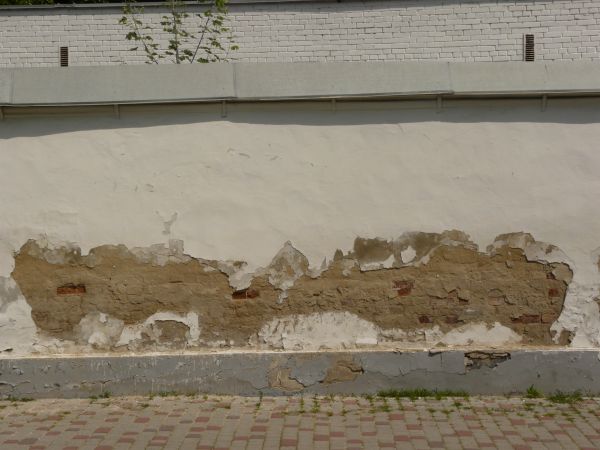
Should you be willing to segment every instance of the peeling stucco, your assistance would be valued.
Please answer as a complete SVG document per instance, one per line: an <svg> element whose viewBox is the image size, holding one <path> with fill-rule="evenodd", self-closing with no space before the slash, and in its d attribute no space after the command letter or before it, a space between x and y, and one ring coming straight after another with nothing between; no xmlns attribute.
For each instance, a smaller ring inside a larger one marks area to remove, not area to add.
<svg viewBox="0 0 600 450"><path fill-rule="evenodd" d="M247 265L242 261L233 263L194 258L185 253L182 241L170 240L168 246L157 244L146 248L105 245L93 249L85 256L75 244L54 245L45 240L27 242L15 256L11 296L22 290L40 335L97 350L132 351L220 347L276 349L297 351L362 348L393 345L452 346L552 345L551 325L559 317L572 273L560 250L523 233L499 236L484 253L461 231L439 233L408 232L393 240L356 238L351 252L337 251L319 273L309 271L308 259L288 241L265 268L256 269L242 290L234 287L238 269ZM403 261L402 254L411 248L414 254L410 261Z"/></svg>
<svg viewBox="0 0 600 450"><path fill-rule="evenodd" d="M179 348L281 348L281 342L298 349L296 329L308 334L306 318L320 317L315 324L359 323L368 333L349 333L343 324L332 341L341 346L424 346L490 345L600 347L599 260L600 213L597 208L598 107L586 101L552 99L552 106L541 112L538 103L489 101L473 106L458 103L441 111L413 108L396 102L338 105L335 112L300 105L232 106L226 118L196 108L124 111L118 119L99 115L9 118L0 123L1 206L0 235L0 274L9 284L0 293L1 346L15 353L160 350L169 346L161 337L172 336ZM138 330L153 314L173 314L176 318L147 324L143 339L121 340L120 327ZM135 294L138 269L158 284L151 293ZM457 281L463 276L482 274L475 294ZM23 248L30 239L45 251L25 262ZM199 338L192 338L188 315L197 313ZM465 267L464 258L476 260L468 271L451 273L450 266ZM115 258L116 273L94 257ZM310 336L305 347L331 345ZM34 277L39 275L40 291L31 288ZM47 273L30 270L35 260ZM54 315L46 302L58 307Z"/></svg>

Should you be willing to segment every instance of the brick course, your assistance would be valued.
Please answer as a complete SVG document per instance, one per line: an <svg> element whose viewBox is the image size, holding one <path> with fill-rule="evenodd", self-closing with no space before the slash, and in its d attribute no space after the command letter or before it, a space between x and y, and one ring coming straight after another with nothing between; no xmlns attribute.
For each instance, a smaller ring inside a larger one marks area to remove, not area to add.
<svg viewBox="0 0 600 450"><path fill-rule="evenodd" d="M410 60L485 61L523 61L523 35L528 32L535 35L536 60L594 60L598 58L600 46L600 3L589 0L495 1L390 0L362 2L319 2L230 5L230 24L240 49L232 55L235 60L252 62ZM70 46L70 65L140 64L145 62L143 54L130 51L132 44L124 39L126 29L117 23L122 14L118 7L107 6L91 8L0 9L0 67L59 66L59 46ZM157 7L146 7L145 21L157 28L163 12Z"/></svg>

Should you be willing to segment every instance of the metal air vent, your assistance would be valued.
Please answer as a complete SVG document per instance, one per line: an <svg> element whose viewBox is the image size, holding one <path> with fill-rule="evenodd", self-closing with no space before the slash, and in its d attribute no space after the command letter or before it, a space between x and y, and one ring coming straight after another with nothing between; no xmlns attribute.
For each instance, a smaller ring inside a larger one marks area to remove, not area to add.
<svg viewBox="0 0 600 450"><path fill-rule="evenodd" d="M67 47L60 47L59 52L59 62L61 67L68 67L69 65L69 48Z"/></svg>
<svg viewBox="0 0 600 450"><path fill-rule="evenodd" d="M534 61L535 59L535 44L534 35L532 34L525 34L524 37L524 61Z"/></svg>

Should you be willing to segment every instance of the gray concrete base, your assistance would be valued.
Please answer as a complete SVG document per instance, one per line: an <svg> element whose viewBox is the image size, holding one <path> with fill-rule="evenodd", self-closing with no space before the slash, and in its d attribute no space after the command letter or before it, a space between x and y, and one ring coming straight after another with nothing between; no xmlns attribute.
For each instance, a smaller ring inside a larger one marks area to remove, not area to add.
<svg viewBox="0 0 600 450"><path fill-rule="evenodd" d="M502 394L523 392L532 385L544 392L581 390L588 393L600 393L600 363L598 350L560 350L464 351L453 350L440 352L416 351L381 351L293 353L225 353L139 356L89 356L0 359L0 397L86 397L106 392L116 395L160 393L168 391L247 395L280 395L325 393L364 394L391 388L402 389L416 388L462 390L475 394Z"/></svg>

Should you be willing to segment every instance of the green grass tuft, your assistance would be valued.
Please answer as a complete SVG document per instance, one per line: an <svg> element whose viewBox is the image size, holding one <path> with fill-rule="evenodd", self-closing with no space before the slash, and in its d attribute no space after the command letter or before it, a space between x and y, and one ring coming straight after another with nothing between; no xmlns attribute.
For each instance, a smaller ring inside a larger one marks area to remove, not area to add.
<svg viewBox="0 0 600 450"><path fill-rule="evenodd" d="M527 389L525 397L531 399L542 398L543 396L542 392L537 389L532 385Z"/></svg>
<svg viewBox="0 0 600 450"><path fill-rule="evenodd" d="M570 393L566 393L561 391L556 391L555 393L547 397L550 402L557 403L567 404L579 402L583 400L583 397L580 391L575 391Z"/></svg>
<svg viewBox="0 0 600 450"><path fill-rule="evenodd" d="M440 399L448 397L455 397L468 398L469 394L465 391L437 390L432 391L427 389L404 389L400 390L394 389L390 389L377 392L379 397L388 398L408 398L412 400L420 398L433 398Z"/></svg>
<svg viewBox="0 0 600 450"><path fill-rule="evenodd" d="M158 395L160 397L176 397L180 395L180 393L176 391L161 391L163 392L159 392Z"/></svg>

